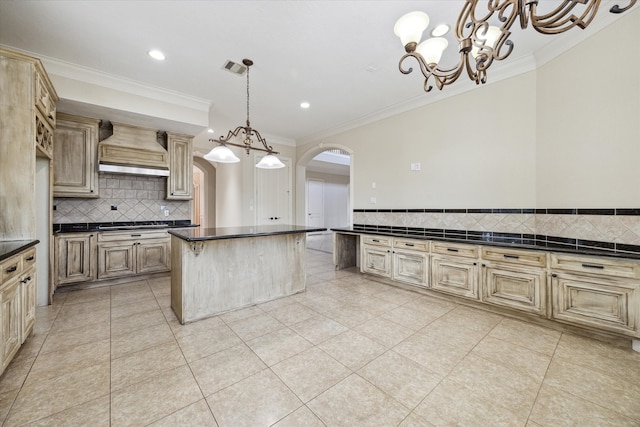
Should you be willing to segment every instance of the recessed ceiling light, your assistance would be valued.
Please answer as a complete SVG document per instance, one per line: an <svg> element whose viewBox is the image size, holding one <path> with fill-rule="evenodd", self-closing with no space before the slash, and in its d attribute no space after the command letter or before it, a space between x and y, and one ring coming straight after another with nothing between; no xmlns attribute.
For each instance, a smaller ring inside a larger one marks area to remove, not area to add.
<svg viewBox="0 0 640 427"><path fill-rule="evenodd" d="M431 31L431 36L436 37L440 37L448 33L450 29L449 25L445 24L441 24L437 26Z"/></svg>
<svg viewBox="0 0 640 427"><path fill-rule="evenodd" d="M310 107L310 103L306 102L302 102L300 105L300 107L304 109L308 109Z"/></svg>
<svg viewBox="0 0 640 427"><path fill-rule="evenodd" d="M157 60L159 60L161 61L166 59L164 53L158 50L150 50L148 53L148 55Z"/></svg>
<svg viewBox="0 0 640 427"><path fill-rule="evenodd" d="M210 128L206 131L209 133L214 133L214 130L211 128Z"/></svg>

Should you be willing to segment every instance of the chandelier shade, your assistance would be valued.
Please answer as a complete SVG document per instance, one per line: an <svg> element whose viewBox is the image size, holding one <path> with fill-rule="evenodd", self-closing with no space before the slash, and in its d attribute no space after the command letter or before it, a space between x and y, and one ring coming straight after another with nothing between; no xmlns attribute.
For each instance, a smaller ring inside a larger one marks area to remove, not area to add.
<svg viewBox="0 0 640 427"><path fill-rule="evenodd" d="M513 50L514 44L510 39L512 27L517 21L524 30L530 25L539 33L549 35L559 34L576 27L584 29L594 20L602 0L564 0L550 12L538 14L538 0L466 0L456 22L454 36L458 43L458 64L451 66L443 66L439 64L441 56L447 45L434 36L420 43L422 34L429 24L428 14L419 11L406 14L399 18L394 27L394 32L401 40L406 52L399 60L399 71L404 74L410 74L414 68L404 68L403 63L410 58L416 61L424 78L423 88L425 92L431 91L433 81L440 90L445 86L454 83L465 70L468 77L477 84L484 84L487 79L487 70L494 62L507 58ZM626 4L612 6L609 11L617 14L626 12L637 4L637 0L627 0Z"/></svg>
<svg viewBox="0 0 640 427"><path fill-rule="evenodd" d="M219 145L212 149L204 158L215 162L226 163L235 163L241 161L226 145L244 148L247 155L253 150L266 152L268 154L255 166L259 168L270 169L285 167L276 156L279 153L273 150L272 146L268 145L266 141L257 130L251 127L250 120L250 97L249 74L253 61L249 59L243 59L242 63L246 66L246 87L247 117L245 126L238 126L234 131L229 131L226 137L214 138L209 139L210 142L217 142ZM253 136L263 147L253 146ZM239 139L241 142L231 142ZM268 158L263 164L264 158Z"/></svg>
<svg viewBox="0 0 640 427"><path fill-rule="evenodd" d="M276 156L271 154L267 154L266 156L262 157L262 159L256 164L256 168L265 169L277 169L285 167L285 166Z"/></svg>
<svg viewBox="0 0 640 427"><path fill-rule="evenodd" d="M222 163L236 163L241 161L229 148L224 145L220 145L215 147L207 154L203 157L207 160Z"/></svg>

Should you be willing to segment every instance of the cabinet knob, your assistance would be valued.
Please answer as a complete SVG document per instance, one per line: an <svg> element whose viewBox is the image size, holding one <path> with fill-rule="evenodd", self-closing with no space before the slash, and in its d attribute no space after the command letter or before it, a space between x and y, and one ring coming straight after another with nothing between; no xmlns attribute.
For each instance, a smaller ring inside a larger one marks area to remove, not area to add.
<svg viewBox="0 0 640 427"><path fill-rule="evenodd" d="M552 276L550 277L556 278L557 276L558 275L554 273L550 275Z"/></svg>

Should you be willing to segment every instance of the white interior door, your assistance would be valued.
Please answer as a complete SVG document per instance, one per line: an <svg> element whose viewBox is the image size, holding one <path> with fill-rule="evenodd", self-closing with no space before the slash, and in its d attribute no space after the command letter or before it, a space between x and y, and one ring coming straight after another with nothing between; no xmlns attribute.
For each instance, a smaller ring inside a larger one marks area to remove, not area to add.
<svg viewBox="0 0 640 427"><path fill-rule="evenodd" d="M324 227L325 218L324 217L325 204L324 197L324 181L315 179L307 179L307 226L314 227Z"/></svg>
<svg viewBox="0 0 640 427"><path fill-rule="evenodd" d="M290 224L292 216L291 183L291 160L279 157L286 167L278 169L255 169L256 207L256 225ZM255 159L257 163L264 156L258 155Z"/></svg>

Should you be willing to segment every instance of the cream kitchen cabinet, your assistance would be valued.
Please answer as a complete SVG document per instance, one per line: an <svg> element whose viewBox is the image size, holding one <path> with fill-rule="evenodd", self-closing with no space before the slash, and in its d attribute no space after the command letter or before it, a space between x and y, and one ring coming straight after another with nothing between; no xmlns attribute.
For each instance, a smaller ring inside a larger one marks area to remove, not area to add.
<svg viewBox="0 0 640 427"><path fill-rule="evenodd" d="M89 118L58 113L55 135L53 172L54 179L53 186L54 197L71 197L94 198L99 197L98 184L97 149L100 120Z"/></svg>
<svg viewBox="0 0 640 427"><path fill-rule="evenodd" d="M425 241L397 238L393 238L392 263L392 280L412 285L423 287L427 287L429 282L429 243Z"/></svg>
<svg viewBox="0 0 640 427"><path fill-rule="evenodd" d="M361 250L361 271L367 273L387 278L407 284L424 287L428 287L429 257L428 253L429 249L428 242L410 239L373 236L363 236Z"/></svg>
<svg viewBox="0 0 640 427"><path fill-rule="evenodd" d="M167 133L167 139L169 158L169 167L170 173L167 179L167 193L166 198L172 200L189 200L193 198L193 147L192 136L169 133Z"/></svg>
<svg viewBox="0 0 640 427"><path fill-rule="evenodd" d="M96 244L97 242L96 233L66 233L55 236L55 268L56 286L67 285L81 282L96 280Z"/></svg>
<svg viewBox="0 0 640 427"><path fill-rule="evenodd" d="M482 270L481 277L482 301L486 303L515 309L527 312L543 317L547 317L547 290L546 253L494 247L482 247Z"/></svg>
<svg viewBox="0 0 640 427"><path fill-rule="evenodd" d="M0 365L0 375L3 372L33 329L35 322L36 310L36 288L37 284L35 268L35 247L31 247L5 260L0 263Z"/></svg>
<svg viewBox="0 0 640 427"><path fill-rule="evenodd" d="M563 254L551 254L552 319L562 322L613 332L634 337L640 337L640 263L610 258Z"/></svg>
<svg viewBox="0 0 640 427"><path fill-rule="evenodd" d="M391 267L392 261L392 255L391 251L392 243L392 238L372 236L363 236L361 242L362 242L361 253L361 272L390 278L392 273Z"/></svg>
<svg viewBox="0 0 640 427"><path fill-rule="evenodd" d="M478 246L433 241L431 246L433 254L431 264L431 288L438 291L475 300L479 300L478 267Z"/></svg>
<svg viewBox="0 0 640 427"><path fill-rule="evenodd" d="M100 233L98 240L98 279L105 279L123 277L138 274L143 274L170 271L170 238L166 231L134 231L132 232L118 232Z"/></svg>

